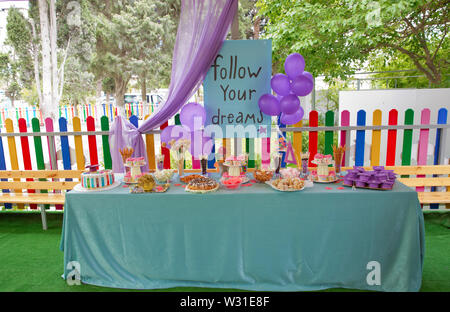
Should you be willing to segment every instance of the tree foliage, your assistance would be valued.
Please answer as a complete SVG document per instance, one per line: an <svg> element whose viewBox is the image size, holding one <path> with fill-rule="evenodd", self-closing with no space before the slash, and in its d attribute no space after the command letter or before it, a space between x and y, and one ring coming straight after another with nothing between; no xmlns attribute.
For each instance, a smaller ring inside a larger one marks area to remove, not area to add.
<svg viewBox="0 0 450 312"><path fill-rule="evenodd" d="M174 43L176 24L179 12L179 4L175 1L164 1L130 0L128 1L91 1L91 7L96 26L96 47L91 68L99 78L112 77L114 81L116 96L116 105L123 106L124 102L124 94L129 81L133 75L138 75L145 81L148 76L153 85L167 82L170 72L171 55Z"/></svg>
<svg viewBox="0 0 450 312"><path fill-rule="evenodd" d="M282 0L259 0L257 4L260 10L260 14L269 20L263 36L273 39L273 52L276 70L282 71L284 57L293 52L299 52L305 57L308 71L316 75L324 74L328 79L338 77L344 78L362 67L375 54L382 54L392 58L401 56L407 59L434 85L439 86L449 67L449 43L448 38L449 16L449 0L381 0L377 1L361 0L304 0L300 1Z"/></svg>

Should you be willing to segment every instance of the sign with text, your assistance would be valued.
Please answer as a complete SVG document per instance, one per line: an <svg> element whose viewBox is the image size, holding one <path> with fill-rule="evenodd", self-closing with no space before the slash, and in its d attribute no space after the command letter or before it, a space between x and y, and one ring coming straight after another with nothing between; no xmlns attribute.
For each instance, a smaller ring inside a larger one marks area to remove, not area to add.
<svg viewBox="0 0 450 312"><path fill-rule="evenodd" d="M204 100L206 112L206 120L205 125L215 129L215 138L251 137L266 137L270 135L271 117L263 114L258 108L258 100L261 95L272 92L270 87L272 59L271 40L231 40L225 42L210 68L204 81Z"/></svg>

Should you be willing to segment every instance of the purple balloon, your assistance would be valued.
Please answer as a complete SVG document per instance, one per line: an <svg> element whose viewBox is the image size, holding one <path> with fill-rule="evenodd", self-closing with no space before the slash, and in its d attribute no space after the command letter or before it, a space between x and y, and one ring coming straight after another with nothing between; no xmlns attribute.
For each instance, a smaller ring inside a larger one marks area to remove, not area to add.
<svg viewBox="0 0 450 312"><path fill-rule="evenodd" d="M191 140L190 151L191 155L197 158L198 158L202 155L208 155L211 153L213 145L213 141L211 137L205 136L204 132L201 130L198 130L191 132Z"/></svg>
<svg viewBox="0 0 450 312"><path fill-rule="evenodd" d="M304 75L309 78L312 82L314 82L314 78L312 74L307 71L304 71L303 74Z"/></svg>
<svg viewBox="0 0 450 312"><path fill-rule="evenodd" d="M303 73L305 66L305 61L303 57L303 56L298 53L293 53L288 56L285 61L284 66L286 74L288 75L290 79L293 79Z"/></svg>
<svg viewBox="0 0 450 312"><path fill-rule="evenodd" d="M284 95L288 95L290 92L290 82L289 77L283 74L278 73L273 76L271 80L271 88L278 94L284 96Z"/></svg>
<svg viewBox="0 0 450 312"><path fill-rule="evenodd" d="M160 139L161 143L164 143L169 144L169 140L170 142L173 138L172 137L172 131L174 127L173 125L169 126L168 126L161 131L160 135Z"/></svg>
<svg viewBox="0 0 450 312"><path fill-rule="evenodd" d="M313 89L314 85L313 80L310 79L308 75L301 74L300 76L294 78L291 83L291 88L293 92L293 93L299 96L305 96L309 94Z"/></svg>
<svg viewBox="0 0 450 312"><path fill-rule="evenodd" d="M262 112L267 115L274 116L278 116L280 113L280 104L276 97L271 94L265 94L260 97L258 101L258 105L261 111Z"/></svg>
<svg viewBox="0 0 450 312"><path fill-rule="evenodd" d="M296 112L292 114L288 114L282 113L280 117L280 122L283 124L288 125L292 125L297 123L302 120L302 119L304 115L304 111L302 107L300 106Z"/></svg>
<svg viewBox="0 0 450 312"><path fill-rule="evenodd" d="M178 125L172 125L165 128L161 131L160 137L161 143L166 143L166 144L170 149L170 144L168 143L172 140L178 141L177 140L182 138L186 139L190 139L190 135L189 131L185 127Z"/></svg>
<svg viewBox="0 0 450 312"><path fill-rule="evenodd" d="M197 103L192 102L187 104L181 109L180 114L180 121L182 125L188 127L192 131L197 130L202 128L205 122L206 118L206 112L203 106Z"/></svg>
<svg viewBox="0 0 450 312"><path fill-rule="evenodd" d="M280 102L280 109L282 113L287 114L292 114L296 112L300 106L300 102L299 98L295 95L294 94L290 94L288 95L283 97L281 101Z"/></svg>

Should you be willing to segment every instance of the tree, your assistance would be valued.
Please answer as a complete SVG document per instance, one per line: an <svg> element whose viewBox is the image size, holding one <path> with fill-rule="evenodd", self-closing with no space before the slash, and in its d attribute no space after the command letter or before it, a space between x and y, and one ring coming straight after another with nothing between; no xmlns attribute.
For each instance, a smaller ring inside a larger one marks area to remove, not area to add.
<svg viewBox="0 0 450 312"><path fill-rule="evenodd" d="M0 80L4 82L6 85L5 95L11 100L11 105L14 106L14 101L19 95L21 89L17 77L17 67L15 62L11 59L7 53L0 53Z"/></svg>
<svg viewBox="0 0 450 312"><path fill-rule="evenodd" d="M123 108L124 104L124 96L128 83L133 75L139 75L141 79L141 84L145 93L147 76L159 82L170 73L167 54L172 52L175 25L173 21L179 5L177 1L165 1L129 0L127 1L91 1L91 12L96 25L96 48L91 67L97 78L111 77L114 81L116 106Z"/></svg>
<svg viewBox="0 0 450 312"><path fill-rule="evenodd" d="M33 69L30 46L31 36L31 32L27 20L17 8L11 7L8 12L6 28L7 30L7 38L5 44L11 48L9 55L11 67L14 68L16 81L16 85L22 88L30 88L33 82Z"/></svg>
<svg viewBox="0 0 450 312"><path fill-rule="evenodd" d="M284 58L292 52L299 52L305 57L308 70L315 75L324 74L327 78L342 77L353 73L358 69L375 53L400 53L409 59L419 71L423 73L433 85L440 85L443 75L449 71L449 44L447 35L449 24L448 0L399 0L394 2L386 0L375 1L363 0L304 0L300 1L280 0L259 0L260 15L269 19L264 36L273 39L274 60L277 68L281 72Z"/></svg>

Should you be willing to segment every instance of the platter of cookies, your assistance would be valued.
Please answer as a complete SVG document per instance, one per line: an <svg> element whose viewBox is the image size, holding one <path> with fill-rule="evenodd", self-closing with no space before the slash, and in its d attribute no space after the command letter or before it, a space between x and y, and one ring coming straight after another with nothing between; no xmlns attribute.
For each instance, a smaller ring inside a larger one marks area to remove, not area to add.
<svg viewBox="0 0 450 312"><path fill-rule="evenodd" d="M301 179L297 177L292 177L288 178L282 178L264 182L267 184L277 191L286 192L291 192L300 191L304 189L304 181Z"/></svg>
<svg viewBox="0 0 450 312"><path fill-rule="evenodd" d="M213 179L207 177L200 176L198 177L190 180L184 191L195 193L207 193L217 191L219 187L219 183Z"/></svg>

